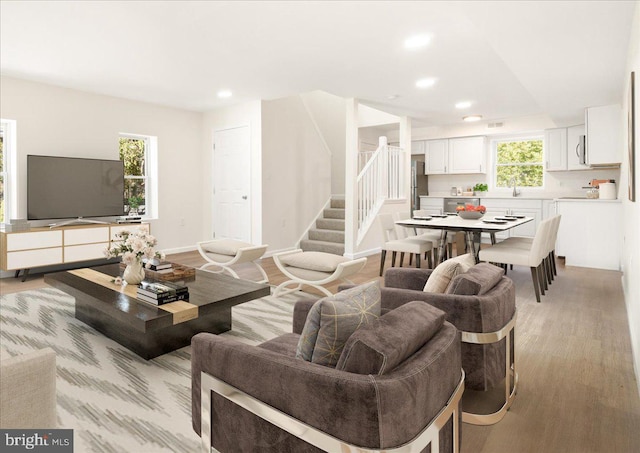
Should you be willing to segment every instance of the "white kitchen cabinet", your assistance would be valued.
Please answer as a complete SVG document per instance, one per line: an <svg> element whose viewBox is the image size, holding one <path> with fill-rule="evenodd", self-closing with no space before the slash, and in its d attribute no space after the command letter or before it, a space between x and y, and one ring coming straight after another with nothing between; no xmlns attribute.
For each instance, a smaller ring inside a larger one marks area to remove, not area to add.
<svg viewBox="0 0 640 453"><path fill-rule="evenodd" d="M477 137L469 137L449 139L449 174L463 174L486 173L486 141L485 137L479 136Z"/></svg>
<svg viewBox="0 0 640 453"><path fill-rule="evenodd" d="M476 137L466 137L450 139L434 140L425 141L425 174L471 174L486 173L486 138L481 136Z"/></svg>
<svg viewBox="0 0 640 453"><path fill-rule="evenodd" d="M587 108L585 113L587 161L590 166L620 164L622 156L621 150L622 116L620 104Z"/></svg>
<svg viewBox="0 0 640 453"><path fill-rule="evenodd" d="M556 200L557 213L562 216L560 223L556 248L556 256L565 256L565 265L574 266L614 270L620 270L621 243L622 205L619 200Z"/></svg>
<svg viewBox="0 0 640 453"><path fill-rule="evenodd" d="M578 148L580 137L585 135L585 124L568 127L567 130L567 170L585 170L590 169L589 165L581 163L578 153Z"/></svg>
<svg viewBox="0 0 640 453"><path fill-rule="evenodd" d="M425 153L425 141L412 141L411 144L411 155L421 155Z"/></svg>
<svg viewBox="0 0 640 453"><path fill-rule="evenodd" d="M444 198L420 197L420 209L427 211L427 214L432 215L439 215L443 214L443 210Z"/></svg>
<svg viewBox="0 0 640 453"><path fill-rule="evenodd" d="M519 199L515 198L493 199L481 199L479 202L487 208L484 218L490 218L508 215L523 215L527 217L533 217L532 221L506 231L495 235L498 240L505 239L510 236L513 237L534 237L538 226L543 217L543 211L542 200L538 199Z"/></svg>
<svg viewBox="0 0 640 453"><path fill-rule="evenodd" d="M441 140L429 140L424 142L425 156L425 174L444 174L448 173L448 139L443 139Z"/></svg>
<svg viewBox="0 0 640 453"><path fill-rule="evenodd" d="M551 200L544 200L543 198L542 203L542 215L543 213L542 220L547 219L556 215L556 206L555 201Z"/></svg>
<svg viewBox="0 0 640 453"><path fill-rule="evenodd" d="M563 171L567 170L567 128L558 128L545 130L544 143L544 147L546 159L545 167L546 171Z"/></svg>

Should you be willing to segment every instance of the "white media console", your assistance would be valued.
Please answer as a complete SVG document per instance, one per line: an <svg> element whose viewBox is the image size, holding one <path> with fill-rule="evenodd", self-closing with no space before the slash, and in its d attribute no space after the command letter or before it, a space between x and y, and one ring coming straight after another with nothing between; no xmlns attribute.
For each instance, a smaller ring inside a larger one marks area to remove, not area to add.
<svg viewBox="0 0 640 453"><path fill-rule="evenodd" d="M45 227L16 232L0 232L1 253L0 258L0 269L4 271L16 270L16 278L21 270L25 270L25 276L31 268L72 263L78 263L92 260L105 259L104 250L116 240L116 234L124 230L132 231L142 228L149 232L151 226L147 223L139 224L117 224L65 226L52 229Z"/></svg>

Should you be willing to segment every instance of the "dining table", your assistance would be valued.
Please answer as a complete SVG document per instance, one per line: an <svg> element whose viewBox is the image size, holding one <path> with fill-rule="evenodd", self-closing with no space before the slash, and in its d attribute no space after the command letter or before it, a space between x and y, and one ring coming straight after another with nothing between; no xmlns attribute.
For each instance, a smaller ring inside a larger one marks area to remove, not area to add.
<svg viewBox="0 0 640 453"><path fill-rule="evenodd" d="M444 261L448 233L464 232L465 236L466 245L468 253L472 253L477 263L479 259L478 255L480 250L481 233L488 233L492 244L496 243L496 233L503 232L523 224L533 221L534 217L518 216L484 217L477 219L464 219L456 214L451 214L447 215L436 215L424 217L415 217L410 219L398 220L394 224L404 227L416 229L431 229L440 230L441 234L438 246L438 264Z"/></svg>

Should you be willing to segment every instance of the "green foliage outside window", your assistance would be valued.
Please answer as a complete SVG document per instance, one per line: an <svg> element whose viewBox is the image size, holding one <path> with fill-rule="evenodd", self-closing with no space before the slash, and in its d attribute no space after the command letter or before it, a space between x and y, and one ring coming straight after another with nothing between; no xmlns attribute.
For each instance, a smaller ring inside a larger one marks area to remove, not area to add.
<svg viewBox="0 0 640 453"><path fill-rule="evenodd" d="M125 137L121 137L119 143L119 158L124 162L125 182L125 189L124 196L125 204L134 209L145 206L145 155L146 141L142 139Z"/></svg>
<svg viewBox="0 0 640 453"><path fill-rule="evenodd" d="M541 138L534 140L510 141L500 142L497 144L496 163L496 187L503 187L505 188L513 186L511 182L514 178L518 187L543 187L543 142Z"/></svg>

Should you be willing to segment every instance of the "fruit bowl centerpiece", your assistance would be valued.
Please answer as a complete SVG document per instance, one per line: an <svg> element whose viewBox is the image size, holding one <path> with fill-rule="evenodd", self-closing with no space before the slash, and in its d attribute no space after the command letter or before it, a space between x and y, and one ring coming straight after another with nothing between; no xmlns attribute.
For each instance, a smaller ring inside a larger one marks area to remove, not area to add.
<svg viewBox="0 0 640 453"><path fill-rule="evenodd" d="M486 211L485 207L481 205L477 206L469 204L465 206L458 206L457 211L458 216L464 219L476 220L482 218Z"/></svg>

